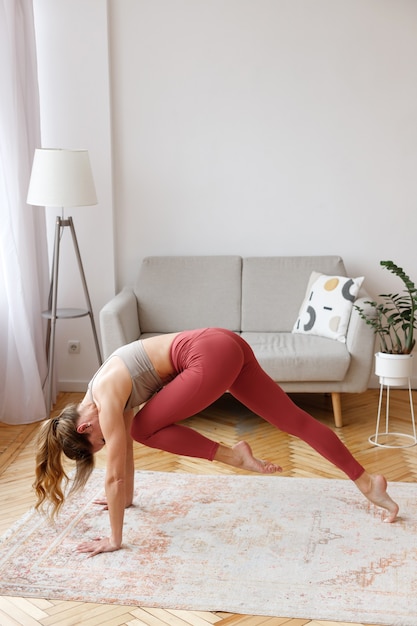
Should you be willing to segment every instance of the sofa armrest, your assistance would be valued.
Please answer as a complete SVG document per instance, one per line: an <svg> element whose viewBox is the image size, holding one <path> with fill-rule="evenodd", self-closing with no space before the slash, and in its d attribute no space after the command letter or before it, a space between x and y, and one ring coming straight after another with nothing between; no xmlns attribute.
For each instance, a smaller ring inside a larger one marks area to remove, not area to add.
<svg viewBox="0 0 417 626"><path fill-rule="evenodd" d="M100 325L103 353L105 359L117 348L138 339L140 335L140 330L138 314L138 306L136 297L132 289L125 287L122 291L115 295L100 311Z"/></svg>
<svg viewBox="0 0 417 626"><path fill-rule="evenodd" d="M354 306L352 311L346 339L347 348L351 356L352 361L344 383L344 391L349 391L358 392L365 391L368 387L369 379L372 372L372 367L375 350L375 336L371 327L365 323ZM370 300L369 295L361 295L354 304L364 309L367 315L372 316L373 308L365 302Z"/></svg>

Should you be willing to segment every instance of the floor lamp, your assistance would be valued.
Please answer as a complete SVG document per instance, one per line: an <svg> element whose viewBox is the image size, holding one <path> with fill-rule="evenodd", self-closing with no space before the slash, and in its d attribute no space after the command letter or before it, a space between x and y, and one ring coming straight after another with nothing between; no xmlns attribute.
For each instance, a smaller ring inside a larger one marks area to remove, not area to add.
<svg viewBox="0 0 417 626"><path fill-rule="evenodd" d="M47 341L46 346L48 366L48 386L47 405L48 417L52 406L52 402L56 323L57 319L65 319L89 316L99 363L101 366L102 360L90 298L72 217L64 217L64 209L68 207L93 205L97 203L95 188L88 154L87 150L37 149L35 152L28 192L27 203L31 205L39 206L62 207L62 216L56 216L53 255L48 307L42 314L48 321ZM80 273L87 307L86 309L62 308L57 308L60 249L60 242L66 227L70 230Z"/></svg>

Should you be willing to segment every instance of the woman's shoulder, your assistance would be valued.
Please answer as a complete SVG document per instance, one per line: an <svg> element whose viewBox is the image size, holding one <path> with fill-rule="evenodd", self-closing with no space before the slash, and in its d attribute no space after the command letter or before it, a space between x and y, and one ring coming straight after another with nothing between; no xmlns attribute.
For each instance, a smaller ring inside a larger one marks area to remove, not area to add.
<svg viewBox="0 0 417 626"><path fill-rule="evenodd" d="M92 380L90 384L90 388L94 401L102 399L110 395L118 397L123 404L131 393L132 383L130 373L123 360L115 355L113 355L105 361Z"/></svg>

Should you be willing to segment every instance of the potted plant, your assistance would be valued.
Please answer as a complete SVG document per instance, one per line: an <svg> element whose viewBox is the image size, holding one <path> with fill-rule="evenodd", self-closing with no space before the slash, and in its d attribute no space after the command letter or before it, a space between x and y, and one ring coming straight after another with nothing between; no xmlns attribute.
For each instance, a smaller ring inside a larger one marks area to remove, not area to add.
<svg viewBox="0 0 417 626"><path fill-rule="evenodd" d="M372 306L375 314L373 317L368 316L361 307L355 305L361 318L372 328L379 339L380 351L376 355L376 366L375 373L380 376L380 383L388 385L401 385L406 384L411 376L412 364L412 353L415 343L414 331L417 327L416 313L417 309L417 289L414 283L401 267L397 265L392 261L380 261L381 265L401 280L404 288L400 293L380 294L381 302L367 301L366 304ZM389 365L394 362L399 369L399 374L392 374Z"/></svg>

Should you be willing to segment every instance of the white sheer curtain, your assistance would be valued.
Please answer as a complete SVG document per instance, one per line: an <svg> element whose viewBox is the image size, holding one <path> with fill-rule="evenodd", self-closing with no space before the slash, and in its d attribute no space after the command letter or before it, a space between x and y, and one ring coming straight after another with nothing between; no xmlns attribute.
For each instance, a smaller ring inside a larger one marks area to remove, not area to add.
<svg viewBox="0 0 417 626"><path fill-rule="evenodd" d="M47 243L44 208L27 206L26 199L34 151L40 144L39 97L38 91L34 24L32 0L0 0L0 250L0 421L8 424L29 423L46 418L46 413L43 386L46 377L45 328L41 313L47 301L48 281Z"/></svg>

